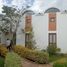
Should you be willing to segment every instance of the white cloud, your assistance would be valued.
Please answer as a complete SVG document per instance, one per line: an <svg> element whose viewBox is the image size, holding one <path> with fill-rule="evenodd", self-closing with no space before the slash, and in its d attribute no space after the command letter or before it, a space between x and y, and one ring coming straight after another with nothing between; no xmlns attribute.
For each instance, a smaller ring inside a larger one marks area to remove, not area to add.
<svg viewBox="0 0 67 67"><path fill-rule="evenodd" d="M56 7L57 5L58 0L51 0L49 1L45 0L46 2L44 4L44 10L49 8L52 7Z"/></svg>
<svg viewBox="0 0 67 67"><path fill-rule="evenodd" d="M0 0L0 13L2 13L3 1L4 0Z"/></svg>
<svg viewBox="0 0 67 67"><path fill-rule="evenodd" d="M58 1L59 0L36 0L32 7L30 9L36 12L42 12L49 8L49 7L56 6Z"/></svg>
<svg viewBox="0 0 67 67"><path fill-rule="evenodd" d="M29 6L31 6L33 1L31 0L13 0L12 3L12 5L19 6L17 7L22 8L22 6L25 7L28 5Z"/></svg>
<svg viewBox="0 0 67 67"><path fill-rule="evenodd" d="M12 5L19 6L17 7L21 8L22 4L26 1L22 0L13 0L12 3Z"/></svg>
<svg viewBox="0 0 67 67"><path fill-rule="evenodd" d="M30 9L36 12L42 12L41 8L44 1L45 0L36 0L33 5Z"/></svg>
<svg viewBox="0 0 67 67"><path fill-rule="evenodd" d="M51 7L56 7L62 9L62 10L67 9L67 0L32 0L34 1L31 0L12 0L12 2L10 3L5 2L8 0L0 0L0 14L2 10L3 9L1 9L3 5L4 4L10 6L15 5L19 7L17 8L21 8L22 6L26 7L26 5L30 5L34 2L34 3L30 9L36 12L42 12Z"/></svg>
<svg viewBox="0 0 67 67"><path fill-rule="evenodd" d="M67 11L67 0L59 0L58 6L59 5L61 9L61 10L65 10L66 9Z"/></svg>

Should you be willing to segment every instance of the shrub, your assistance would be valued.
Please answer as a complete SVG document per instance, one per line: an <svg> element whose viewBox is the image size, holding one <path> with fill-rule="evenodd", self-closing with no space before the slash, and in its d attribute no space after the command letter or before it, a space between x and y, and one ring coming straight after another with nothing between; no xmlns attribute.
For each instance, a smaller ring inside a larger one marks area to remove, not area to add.
<svg viewBox="0 0 67 67"><path fill-rule="evenodd" d="M49 55L45 52L38 51L32 50L29 49L21 46L15 46L14 49L14 51L20 55L20 56L33 61L39 63L48 63L48 61Z"/></svg>
<svg viewBox="0 0 67 67"><path fill-rule="evenodd" d="M6 47L2 45L0 45L0 55L4 57L5 57L8 51Z"/></svg>
<svg viewBox="0 0 67 67"><path fill-rule="evenodd" d="M67 60L63 59L54 63L53 67L67 67Z"/></svg>
<svg viewBox="0 0 67 67"><path fill-rule="evenodd" d="M58 53L59 51L60 53L60 48L58 48L57 49L56 44L50 44L47 48L47 53L48 51L49 55L54 55Z"/></svg>
<svg viewBox="0 0 67 67"><path fill-rule="evenodd" d="M46 49L43 49L40 51L47 52Z"/></svg>
<svg viewBox="0 0 67 67"><path fill-rule="evenodd" d="M17 54L12 52L13 53L8 53L6 56L4 67L22 67L21 63L21 59Z"/></svg>
<svg viewBox="0 0 67 67"><path fill-rule="evenodd" d="M0 57L0 67L4 67L4 58Z"/></svg>
<svg viewBox="0 0 67 67"><path fill-rule="evenodd" d="M34 39L34 34L33 29L28 33L25 34L29 36L29 39L25 42L25 46L30 49L36 49L36 45L35 47L36 41Z"/></svg>

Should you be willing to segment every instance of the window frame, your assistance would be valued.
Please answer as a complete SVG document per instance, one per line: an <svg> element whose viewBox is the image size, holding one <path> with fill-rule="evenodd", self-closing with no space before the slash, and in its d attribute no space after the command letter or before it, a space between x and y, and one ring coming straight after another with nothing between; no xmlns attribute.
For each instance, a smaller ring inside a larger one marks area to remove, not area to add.
<svg viewBox="0 0 67 67"><path fill-rule="evenodd" d="M30 38L30 34L28 33L26 33L25 36L25 42L29 42Z"/></svg>
<svg viewBox="0 0 67 67"><path fill-rule="evenodd" d="M49 33L49 38L48 36L49 40L48 39L49 43L50 44L57 44L57 34L55 33ZM50 40L50 36L52 36L52 39L51 39ZM52 40L52 42L50 41ZM55 38L55 39L54 40L54 38Z"/></svg>

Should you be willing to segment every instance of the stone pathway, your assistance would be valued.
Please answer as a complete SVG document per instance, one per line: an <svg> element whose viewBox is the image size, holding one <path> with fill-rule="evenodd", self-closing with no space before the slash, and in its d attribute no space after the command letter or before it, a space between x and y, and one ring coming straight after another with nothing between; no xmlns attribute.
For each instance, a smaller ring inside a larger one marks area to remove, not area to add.
<svg viewBox="0 0 67 67"><path fill-rule="evenodd" d="M50 64L37 64L28 60L24 59L23 58L22 66L25 67L52 67L52 65Z"/></svg>

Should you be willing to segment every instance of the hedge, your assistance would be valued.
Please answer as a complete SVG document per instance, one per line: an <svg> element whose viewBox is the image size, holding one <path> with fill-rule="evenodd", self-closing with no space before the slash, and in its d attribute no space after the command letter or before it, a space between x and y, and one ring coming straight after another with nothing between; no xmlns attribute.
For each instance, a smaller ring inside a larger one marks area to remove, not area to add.
<svg viewBox="0 0 67 67"><path fill-rule="evenodd" d="M14 48L14 52L18 53L20 56L32 61L42 64L50 62L48 61L49 57L48 53L45 52L32 50L19 45L20 46L15 46Z"/></svg>
<svg viewBox="0 0 67 67"><path fill-rule="evenodd" d="M4 57L5 57L8 52L7 48L5 46L1 45L0 46L0 55Z"/></svg>
<svg viewBox="0 0 67 67"><path fill-rule="evenodd" d="M16 53L10 52L12 53L8 53L6 57L4 67L22 67L21 63L21 59Z"/></svg>

